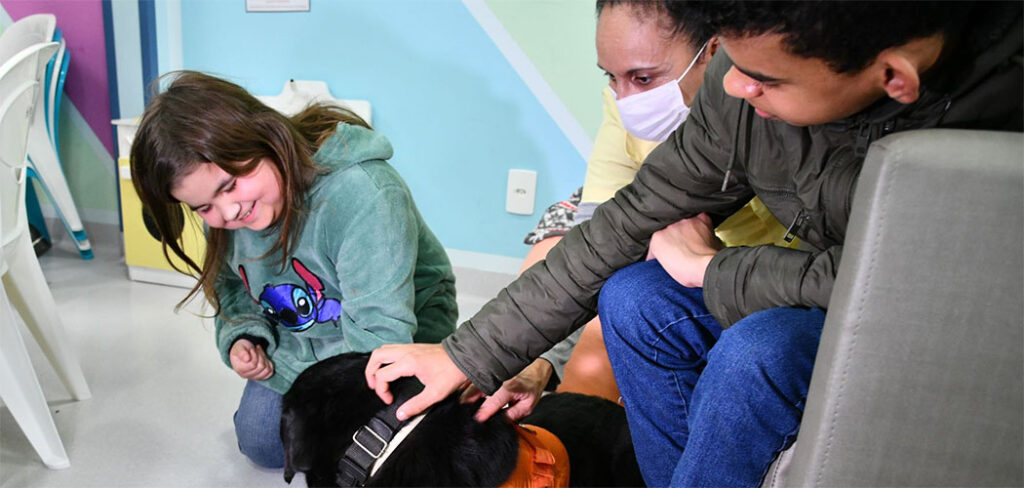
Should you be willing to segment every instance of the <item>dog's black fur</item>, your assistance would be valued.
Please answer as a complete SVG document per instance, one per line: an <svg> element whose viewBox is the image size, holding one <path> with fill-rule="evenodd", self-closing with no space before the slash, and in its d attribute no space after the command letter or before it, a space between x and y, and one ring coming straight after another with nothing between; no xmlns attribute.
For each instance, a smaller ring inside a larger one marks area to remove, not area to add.
<svg viewBox="0 0 1024 488"><path fill-rule="evenodd" d="M367 482L365 486L500 486L515 469L518 447L518 437L513 424L500 414L480 424L472 418L480 403L460 404L456 393L436 405L425 418ZM355 431L386 405L366 386L363 372L368 361L368 354L349 353L324 360L303 372L284 396L282 408L281 434L285 450L285 480L290 482L295 472L305 472L308 486L338 486L338 464ZM523 421L549 430L561 439L570 456L570 486L643 486L622 408L604 399L574 394L553 394L542 399L532 414ZM415 379L405 378L391 384L392 391L419 386Z"/></svg>
<svg viewBox="0 0 1024 488"><path fill-rule="evenodd" d="M619 405L599 397L570 393L555 393L542 398L531 414L523 419L521 423L541 426L554 434L564 443L570 459L570 486L589 487L635 487L644 485L635 456L624 408Z"/></svg>

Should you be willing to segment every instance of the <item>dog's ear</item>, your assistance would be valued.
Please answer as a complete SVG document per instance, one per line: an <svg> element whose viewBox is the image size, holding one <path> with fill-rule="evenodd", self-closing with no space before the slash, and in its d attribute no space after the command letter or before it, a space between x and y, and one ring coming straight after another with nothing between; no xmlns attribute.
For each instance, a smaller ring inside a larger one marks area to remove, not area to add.
<svg viewBox="0 0 1024 488"><path fill-rule="evenodd" d="M312 460L304 438L305 427L301 415L297 415L289 408L282 411L280 427L280 432L284 453L284 480L290 484L296 472L308 472L312 467Z"/></svg>
<svg viewBox="0 0 1024 488"><path fill-rule="evenodd" d="M289 425L293 423L285 420L286 413L282 412L282 417L280 427L280 434L284 449L284 471L283 475L286 483L290 484L294 476L295 472L292 462L293 439L291 438Z"/></svg>

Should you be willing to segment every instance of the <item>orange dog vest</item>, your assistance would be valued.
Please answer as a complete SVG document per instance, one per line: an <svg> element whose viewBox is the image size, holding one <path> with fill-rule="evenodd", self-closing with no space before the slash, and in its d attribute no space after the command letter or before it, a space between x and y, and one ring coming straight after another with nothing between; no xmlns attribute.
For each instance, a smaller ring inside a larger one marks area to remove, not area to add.
<svg viewBox="0 0 1024 488"><path fill-rule="evenodd" d="M552 488L567 487L569 483L569 459L567 451L561 441L548 430L532 425L516 425L519 436L519 445L516 468L508 480L500 488Z"/></svg>

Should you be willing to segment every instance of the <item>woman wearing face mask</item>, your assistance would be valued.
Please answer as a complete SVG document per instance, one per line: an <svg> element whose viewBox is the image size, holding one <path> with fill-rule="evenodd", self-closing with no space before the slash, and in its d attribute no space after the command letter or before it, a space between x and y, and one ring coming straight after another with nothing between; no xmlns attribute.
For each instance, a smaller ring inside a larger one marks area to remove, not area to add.
<svg viewBox="0 0 1024 488"><path fill-rule="evenodd" d="M670 16L663 1L639 0L597 0L596 7L598 18L596 41L598 64L609 79L609 86L603 92L604 115L588 165L584 186L570 197L549 207L538 225L524 240L532 246L524 262L522 271L543 259L551 248L575 225L590 218L595 208L632 180L648 154L684 122L703 79L705 68L717 49L717 40L707 27ZM507 415L516 420L529 413L546 387L561 380L557 390L591 394L617 401L619 396L601 334L599 318L595 319L543 355L489 398L480 409L480 417L488 416L508 404ZM782 246L795 246L795 242L785 242L785 229L756 198L716 228L716 235L727 245L754 245L771 243ZM483 395L472 385L467 391L466 398L473 399Z"/></svg>

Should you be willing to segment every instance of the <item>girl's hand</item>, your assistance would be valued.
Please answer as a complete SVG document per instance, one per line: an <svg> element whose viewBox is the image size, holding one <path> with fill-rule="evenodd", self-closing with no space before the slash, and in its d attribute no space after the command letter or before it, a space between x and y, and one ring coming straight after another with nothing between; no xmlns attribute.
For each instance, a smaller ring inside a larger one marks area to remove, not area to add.
<svg viewBox="0 0 1024 488"><path fill-rule="evenodd" d="M244 378L252 380L264 380L270 378L274 372L273 364L264 351L262 346L255 345L250 341L246 339L239 339L232 345L229 356L232 367L238 375Z"/></svg>
<svg viewBox="0 0 1024 488"><path fill-rule="evenodd" d="M425 386L424 390L401 405L396 415L399 420L404 420L419 414L427 408L442 400L458 389L466 387L469 383L468 379L451 360L440 344L394 344L382 346L372 353L365 371L367 383L386 404L390 405L394 399L388 387L390 382L402 377L415 376Z"/></svg>
<svg viewBox="0 0 1024 488"><path fill-rule="evenodd" d="M553 373L553 367L546 359L537 359L515 377L504 382L501 388L485 400L475 415L475 419L479 422L483 422L499 411L506 405L510 405L505 411L505 415L512 420L516 421L530 414L538 402ZM475 401L484 396L483 392L471 384L462 395L461 400L466 403Z"/></svg>
<svg viewBox="0 0 1024 488"><path fill-rule="evenodd" d="M678 221L653 234L650 245L647 260L656 259L674 280L686 287L702 287L706 270L712 259L723 246L721 241L715 236L709 215L702 213L694 217Z"/></svg>

